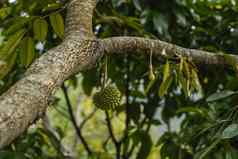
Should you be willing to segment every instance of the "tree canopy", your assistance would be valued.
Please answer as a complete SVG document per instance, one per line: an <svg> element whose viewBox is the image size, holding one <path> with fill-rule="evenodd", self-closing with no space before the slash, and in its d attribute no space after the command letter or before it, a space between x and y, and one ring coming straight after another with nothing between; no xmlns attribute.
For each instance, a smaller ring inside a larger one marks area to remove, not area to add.
<svg viewBox="0 0 238 159"><path fill-rule="evenodd" d="M139 159L238 159L238 113L237 109L238 85L238 57L237 53L238 47L238 2L234 0L90 0L24 0L6 1L2 0L0 4L0 93L0 145L0 158L7 159L21 158L26 159L74 158L107 159L113 158L122 159L134 158ZM35 122L38 118L42 118L39 122Z"/></svg>

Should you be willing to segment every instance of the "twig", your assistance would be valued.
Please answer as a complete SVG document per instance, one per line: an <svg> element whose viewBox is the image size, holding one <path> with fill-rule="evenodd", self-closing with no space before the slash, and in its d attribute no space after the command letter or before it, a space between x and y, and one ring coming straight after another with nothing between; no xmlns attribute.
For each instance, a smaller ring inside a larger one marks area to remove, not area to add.
<svg viewBox="0 0 238 159"><path fill-rule="evenodd" d="M88 154L88 155L92 155L92 151L86 141L82 135L80 128L77 125L77 123L73 112L72 105L69 98L68 94L67 89L63 83L62 88L65 98L68 109L69 114L71 119L71 121L75 129L77 135L81 141L84 147Z"/></svg>
<svg viewBox="0 0 238 159"><path fill-rule="evenodd" d="M66 113L54 106L53 107L56 111L58 113L63 117L69 120L70 120L70 118Z"/></svg>
<svg viewBox="0 0 238 159"><path fill-rule="evenodd" d="M49 134L50 134L50 140L55 149L56 149L63 158L68 159L72 159L74 158L72 154L70 154L70 152L66 150L66 148L61 144L60 140L59 135L55 130L51 124L50 122L47 114L45 114L42 119L43 123L44 130Z"/></svg>
<svg viewBox="0 0 238 159"><path fill-rule="evenodd" d="M82 130L82 129L88 120L89 120L93 117L97 110L98 109L94 109L88 116L84 118L84 119L79 126L79 129Z"/></svg>
<svg viewBox="0 0 238 159"><path fill-rule="evenodd" d="M109 133L113 143L114 143L116 150L116 159L120 159L121 144L122 143L118 142L113 132L113 131L109 115L109 114L106 110L105 114L106 112L106 120Z"/></svg>
<svg viewBox="0 0 238 159"><path fill-rule="evenodd" d="M108 136L105 141L104 141L102 145L103 145L103 149L107 152L107 148L106 147L110 138L110 136Z"/></svg>

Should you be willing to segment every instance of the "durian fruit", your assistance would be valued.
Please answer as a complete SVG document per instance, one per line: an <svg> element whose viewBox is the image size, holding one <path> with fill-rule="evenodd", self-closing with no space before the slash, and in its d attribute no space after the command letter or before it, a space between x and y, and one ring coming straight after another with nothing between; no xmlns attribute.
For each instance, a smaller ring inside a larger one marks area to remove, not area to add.
<svg viewBox="0 0 238 159"><path fill-rule="evenodd" d="M120 106L121 96L121 94L117 87L110 85L109 85L105 87L105 88L98 92L94 94L93 99L93 103L94 101L95 106L103 110L114 110L116 107Z"/></svg>

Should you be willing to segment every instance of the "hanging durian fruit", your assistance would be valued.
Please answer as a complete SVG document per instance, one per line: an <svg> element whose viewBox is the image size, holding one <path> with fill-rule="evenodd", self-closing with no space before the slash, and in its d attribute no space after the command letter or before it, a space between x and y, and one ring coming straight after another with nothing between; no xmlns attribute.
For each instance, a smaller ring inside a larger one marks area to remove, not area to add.
<svg viewBox="0 0 238 159"><path fill-rule="evenodd" d="M105 87L105 88L98 92L94 94L93 99L93 103L94 101L95 106L103 110L113 110L117 107L120 106L121 96L121 94L118 88L114 86L110 85L109 85Z"/></svg>

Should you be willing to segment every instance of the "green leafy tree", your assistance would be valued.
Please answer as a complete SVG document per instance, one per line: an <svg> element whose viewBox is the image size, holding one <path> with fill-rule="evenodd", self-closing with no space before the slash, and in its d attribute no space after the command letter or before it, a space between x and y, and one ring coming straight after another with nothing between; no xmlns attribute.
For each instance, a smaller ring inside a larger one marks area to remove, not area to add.
<svg viewBox="0 0 238 159"><path fill-rule="evenodd" d="M236 55L238 35L237 19L238 15L238 3L234 0L103 0L18 0L12 1L0 0L0 115L0 158L7 159L49 159L53 158L122 159L229 159L238 159L238 115L237 110L238 84L237 80L238 68L238 55Z"/></svg>

